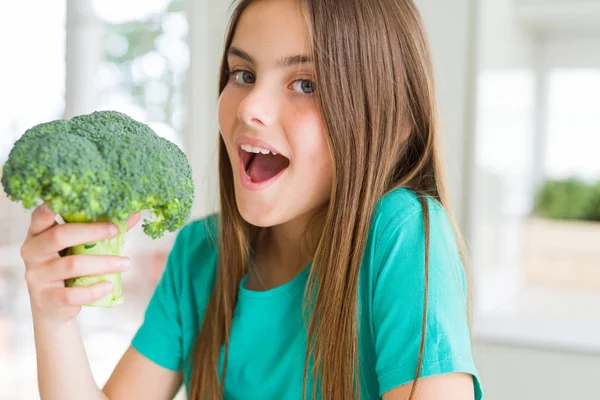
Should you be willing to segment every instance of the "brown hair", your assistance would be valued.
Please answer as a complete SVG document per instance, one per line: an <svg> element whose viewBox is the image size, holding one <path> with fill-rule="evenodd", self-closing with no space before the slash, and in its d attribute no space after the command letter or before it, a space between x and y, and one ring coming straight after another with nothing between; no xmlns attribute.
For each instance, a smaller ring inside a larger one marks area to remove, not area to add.
<svg viewBox="0 0 600 400"><path fill-rule="evenodd" d="M431 196L449 211L439 153L436 101L429 47L420 16L412 0L298 0L306 14L315 62L318 106L324 122L334 170L333 185L329 203L316 212L307 233L318 233L304 300L304 314L307 326L308 346L305 361L303 398L306 398L306 382L308 371L312 371L314 399L318 386L322 398L344 400L360 397L358 356L357 307L358 276L371 219L376 203L382 196L398 187L408 188L418 195L423 211L425 230L425 295L420 353L410 398L413 398L421 367L426 325L429 240L429 213L426 198ZM224 143L220 138L219 148L220 202L219 256L216 280L194 351L190 392L191 399L217 399L222 398L227 365L229 337L239 284L251 262L251 244L259 229L244 221L237 208L233 186L233 172ZM226 53L231 44L241 13L254 0L240 0L234 10L227 35L220 72L219 93L226 87L229 75ZM224 371L218 371L219 353L224 343ZM456 235L463 258L465 249L460 236Z"/></svg>

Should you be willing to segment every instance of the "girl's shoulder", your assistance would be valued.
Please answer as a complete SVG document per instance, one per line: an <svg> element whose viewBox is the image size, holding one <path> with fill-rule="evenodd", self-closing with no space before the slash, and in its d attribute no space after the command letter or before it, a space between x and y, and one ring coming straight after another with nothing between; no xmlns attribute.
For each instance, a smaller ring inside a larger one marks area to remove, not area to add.
<svg viewBox="0 0 600 400"><path fill-rule="evenodd" d="M378 242L385 236L403 229L415 228L414 223L419 221L423 222L423 216L424 212L420 198L424 196L416 193L409 189L401 187L392 190L380 198L377 203L371 220L370 239ZM425 194L431 228L435 229L440 228L448 228L450 224L449 216L442 204L434 198Z"/></svg>
<svg viewBox="0 0 600 400"><path fill-rule="evenodd" d="M389 218L394 217L398 218L407 217L415 213L422 212L422 207L419 198L423 196L418 194L409 188L399 187L390 191L380 198L376 205L374 216L382 215ZM439 210L444 211L444 206L431 196L426 196L427 203L430 210Z"/></svg>
<svg viewBox="0 0 600 400"><path fill-rule="evenodd" d="M392 269L396 278L401 282L407 275L417 274L413 282L419 286L418 277L424 277L426 243L428 244L429 272L431 277L437 277L442 281L451 276L457 276L459 286L463 286L465 275L456 234L449 215L443 205L431 196L426 196L428 208L428 218L426 219L419 195L413 191L405 188L398 188L389 192L378 201L372 218L364 255L364 267L370 271L365 273L371 278L385 276L382 272L387 268ZM371 283L377 283L372 278Z"/></svg>

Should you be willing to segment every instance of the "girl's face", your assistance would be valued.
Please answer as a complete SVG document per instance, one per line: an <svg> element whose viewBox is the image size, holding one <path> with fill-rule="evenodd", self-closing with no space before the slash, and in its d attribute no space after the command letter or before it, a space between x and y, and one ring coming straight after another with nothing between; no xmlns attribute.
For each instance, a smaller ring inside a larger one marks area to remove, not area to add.
<svg viewBox="0 0 600 400"><path fill-rule="evenodd" d="M279 225L309 214L329 199L332 183L332 164L322 120L317 108L314 66L309 51L309 33L300 7L295 0L262 0L252 4L242 14L228 52L230 78L219 99L218 116L220 129L232 166L237 205L242 216L248 223L263 227Z"/></svg>

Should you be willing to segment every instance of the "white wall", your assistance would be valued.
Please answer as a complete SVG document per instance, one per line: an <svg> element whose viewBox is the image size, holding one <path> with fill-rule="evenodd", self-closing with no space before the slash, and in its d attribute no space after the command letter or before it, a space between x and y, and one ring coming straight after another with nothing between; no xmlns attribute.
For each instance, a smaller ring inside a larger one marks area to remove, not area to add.
<svg viewBox="0 0 600 400"><path fill-rule="evenodd" d="M522 348L508 345L490 343L486 344L479 343L474 346L474 353L477 365L484 388L485 400L564 400L569 399L588 400L600 398L600 354L593 355L589 354L563 352L547 349Z"/></svg>
<svg viewBox="0 0 600 400"><path fill-rule="evenodd" d="M476 0L459 0L447 1L415 0L424 21L431 47L438 100L440 108L441 139L447 174L447 182L452 212L464 232L468 235L469 186L471 179L471 171L470 167L472 158L474 97L475 91L476 44L475 35L477 13Z"/></svg>
<svg viewBox="0 0 600 400"><path fill-rule="evenodd" d="M228 14L231 2L227 0L196 0L187 2L190 31L190 70L186 87L189 91L189 119L185 137L186 151L191 163L195 188L195 201L192 213L193 219L218 210L218 176L217 172L218 158L217 150L218 136L217 110L218 92L218 72Z"/></svg>
<svg viewBox="0 0 600 400"><path fill-rule="evenodd" d="M599 68L600 64L600 33L595 33L584 36L574 35L548 35L546 39L542 44L541 55L543 57L542 62L549 66L555 67L572 68Z"/></svg>
<svg viewBox="0 0 600 400"><path fill-rule="evenodd" d="M480 12L478 20L478 34L480 38L478 51L479 53L478 62L480 70L515 69L533 68L534 64L533 38L530 32L523 28L517 21L514 3L518 0L480 0Z"/></svg>

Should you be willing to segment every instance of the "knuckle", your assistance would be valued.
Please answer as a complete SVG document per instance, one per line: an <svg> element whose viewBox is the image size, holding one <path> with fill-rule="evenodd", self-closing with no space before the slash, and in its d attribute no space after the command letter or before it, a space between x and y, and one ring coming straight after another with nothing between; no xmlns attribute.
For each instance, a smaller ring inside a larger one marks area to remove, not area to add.
<svg viewBox="0 0 600 400"><path fill-rule="evenodd" d="M66 305L72 306L77 305L77 298L76 296L77 292L73 290L64 290L61 297L62 297L62 302Z"/></svg>
<svg viewBox="0 0 600 400"><path fill-rule="evenodd" d="M65 272L72 277L73 277L78 274L77 273L80 264L80 260L78 256L68 256L63 258Z"/></svg>
<svg viewBox="0 0 600 400"><path fill-rule="evenodd" d="M115 235L116 231L116 227L114 224L110 223L106 223L102 228L102 233L104 237L109 238Z"/></svg>
<svg viewBox="0 0 600 400"><path fill-rule="evenodd" d="M49 236L51 241L55 244L56 244L60 245L64 240L65 236L64 229L62 226L58 226L53 229L50 232Z"/></svg>
<svg viewBox="0 0 600 400"><path fill-rule="evenodd" d="M27 259L29 252L29 242L27 241L25 242L24 242L20 249L20 254L21 258L25 261Z"/></svg>

